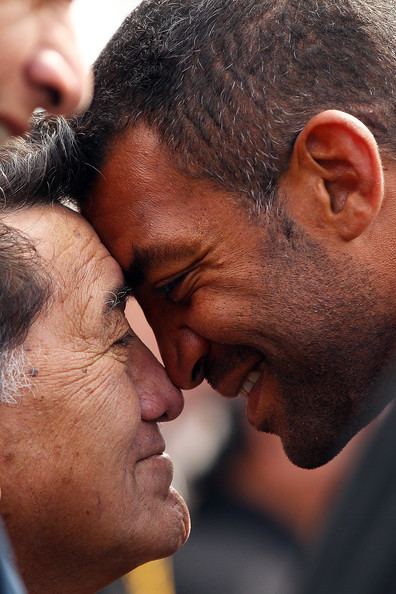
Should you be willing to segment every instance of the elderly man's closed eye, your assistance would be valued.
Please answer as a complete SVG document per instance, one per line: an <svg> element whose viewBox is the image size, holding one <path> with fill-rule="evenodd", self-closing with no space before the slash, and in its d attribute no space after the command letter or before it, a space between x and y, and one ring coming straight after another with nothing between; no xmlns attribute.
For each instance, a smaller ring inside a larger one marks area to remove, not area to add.
<svg viewBox="0 0 396 594"><path fill-rule="evenodd" d="M30 594L92 594L109 582L143 562L171 554L185 541L189 528L188 514L183 501L171 486L172 466L164 451L165 445L156 421L171 420L179 414L183 405L181 393L170 383L163 369L130 329L123 312L127 292L121 270L82 217L62 206L36 206L3 215L0 243L8 246L9 257L19 253L19 270L16 266L8 287L10 336L3 339L0 432L2 463L0 511L6 523L23 577ZM10 296L14 291L18 303L24 290L28 299L25 318L17 318ZM12 329L25 340L18 347L12 339ZM23 276L24 267L33 277Z"/></svg>

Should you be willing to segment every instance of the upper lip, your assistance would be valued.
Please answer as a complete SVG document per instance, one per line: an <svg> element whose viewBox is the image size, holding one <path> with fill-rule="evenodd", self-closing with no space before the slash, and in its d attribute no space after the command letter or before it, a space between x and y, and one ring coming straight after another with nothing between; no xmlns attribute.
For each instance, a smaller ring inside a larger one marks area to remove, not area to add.
<svg viewBox="0 0 396 594"><path fill-rule="evenodd" d="M258 369L259 366L266 358L262 355L254 358L254 360L247 361L242 364L215 382L209 382L212 387L223 396L230 397L234 397L238 396L243 385L248 375L254 370Z"/></svg>
<svg viewBox="0 0 396 594"><path fill-rule="evenodd" d="M162 455L165 450L165 442L163 436L159 434L152 439L150 441L139 456L137 460L138 462L153 456Z"/></svg>

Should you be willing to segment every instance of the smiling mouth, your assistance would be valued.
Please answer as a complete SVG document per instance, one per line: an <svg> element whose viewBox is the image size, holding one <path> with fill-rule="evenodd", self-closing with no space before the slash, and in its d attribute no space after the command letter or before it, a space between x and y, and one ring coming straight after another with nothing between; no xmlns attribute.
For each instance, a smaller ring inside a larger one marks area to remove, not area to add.
<svg viewBox="0 0 396 594"><path fill-rule="evenodd" d="M254 368L246 377L237 395L243 397L248 398L251 392L259 380L266 365L265 361L261 361L259 365Z"/></svg>

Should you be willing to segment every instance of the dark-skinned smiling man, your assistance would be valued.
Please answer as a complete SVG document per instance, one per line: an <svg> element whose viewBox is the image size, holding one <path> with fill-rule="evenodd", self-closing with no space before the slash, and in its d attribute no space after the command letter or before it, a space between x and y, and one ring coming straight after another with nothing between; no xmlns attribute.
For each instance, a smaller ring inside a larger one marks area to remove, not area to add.
<svg viewBox="0 0 396 594"><path fill-rule="evenodd" d="M381 380L384 370L391 369L396 345L396 7L387 0L147 0L124 23L95 64L95 98L87 114L68 123L60 120L38 127L27 151L36 164L37 194L68 195L74 199L122 267L156 335L167 372L175 385L189 390L205 378L221 395L246 397L248 419L257 429L278 434L291 461L308 468L326 463L393 398L392 380ZM304 592L388 594L395 592L396 490L392 457L395 421L391 412L367 455L364 479L356 476L359 507L347 495L321 553ZM366 519L380 508L378 523ZM371 480L366 467L378 475Z"/></svg>

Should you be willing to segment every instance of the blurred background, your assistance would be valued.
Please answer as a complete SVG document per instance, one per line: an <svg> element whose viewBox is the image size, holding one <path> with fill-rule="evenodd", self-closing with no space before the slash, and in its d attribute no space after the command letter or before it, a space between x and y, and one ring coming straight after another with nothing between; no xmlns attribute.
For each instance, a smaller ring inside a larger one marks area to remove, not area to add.
<svg viewBox="0 0 396 594"><path fill-rule="evenodd" d="M333 462L313 472L296 468L285 457L278 438L254 432L245 421L244 402L225 400L214 394L206 384L186 395L185 411L175 422L162 426L169 452L175 463L175 486L182 492L189 504L192 516L192 532L189 542L173 559L147 564L105 590L106 594L292 594L298 585L299 570L306 552L323 525L345 477L371 428L361 433ZM132 0L98 0L93 3L87 0L74 0L73 13L80 45L87 64L91 64L125 17L139 2ZM157 355L155 340L136 303L131 301L128 306L128 316L134 330Z"/></svg>
<svg viewBox="0 0 396 594"><path fill-rule="evenodd" d="M87 64L91 64L127 15L139 4L139 0L95 0L95 2L88 0L73 0L72 9L72 13L81 50L85 59Z"/></svg>

